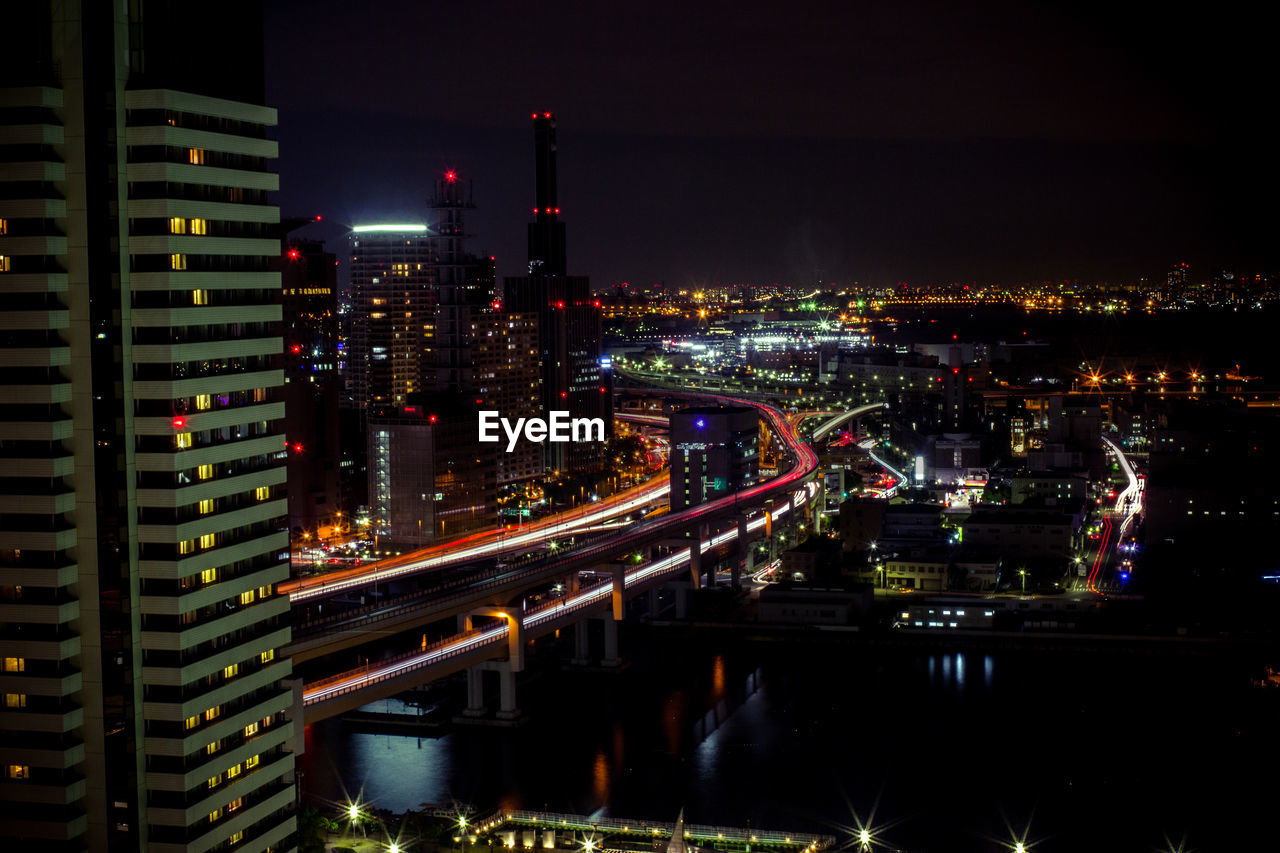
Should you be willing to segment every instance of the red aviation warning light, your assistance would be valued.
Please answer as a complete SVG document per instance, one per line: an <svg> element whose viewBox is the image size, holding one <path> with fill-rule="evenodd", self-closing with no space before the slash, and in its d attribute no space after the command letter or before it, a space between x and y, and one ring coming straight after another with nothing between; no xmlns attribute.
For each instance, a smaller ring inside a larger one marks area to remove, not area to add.
<svg viewBox="0 0 1280 853"><path fill-rule="evenodd" d="M297 260L300 256L299 250L295 249L289 249L287 255L292 260Z"/></svg>
<svg viewBox="0 0 1280 853"><path fill-rule="evenodd" d="M448 170L445 175L445 180L450 183L456 182L457 179L456 172L452 170Z"/></svg>
<svg viewBox="0 0 1280 853"><path fill-rule="evenodd" d="M180 430L184 428L187 422L185 416L177 415L172 420L172 425L174 429Z"/></svg>

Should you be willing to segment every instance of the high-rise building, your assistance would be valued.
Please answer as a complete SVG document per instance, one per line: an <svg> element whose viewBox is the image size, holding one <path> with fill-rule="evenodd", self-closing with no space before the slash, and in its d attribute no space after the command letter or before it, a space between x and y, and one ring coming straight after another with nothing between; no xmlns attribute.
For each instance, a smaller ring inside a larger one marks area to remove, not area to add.
<svg viewBox="0 0 1280 853"><path fill-rule="evenodd" d="M257 4L230 0L211 10L184 4L35 2L6 5L0 82L0 286L0 697L0 846L7 850L261 853L295 849L293 722L289 721L288 600L275 587L288 576L281 352L278 214L266 197L278 184L269 167L278 146L266 136L277 112L263 105L261 11Z"/></svg>
<svg viewBox="0 0 1280 853"><path fill-rule="evenodd" d="M683 409L670 416L670 500L673 512L731 494L758 482L760 420L757 411L751 407L706 406Z"/></svg>
<svg viewBox="0 0 1280 853"><path fill-rule="evenodd" d="M349 236L351 264L351 311L344 363L348 373L348 405L363 411L392 410L406 405L411 395L434 387L435 365L433 350L437 301L435 247L426 224L381 224L355 226Z"/></svg>
<svg viewBox="0 0 1280 853"><path fill-rule="evenodd" d="M410 404L394 413L374 414L368 417L369 496L380 535L391 547L412 548L428 546L460 535L493 526L497 521L496 462L492 447L478 442L477 408L459 399L445 399L445 395L433 395L434 401L441 404L439 409Z"/></svg>
<svg viewBox="0 0 1280 853"><path fill-rule="evenodd" d="M513 422L519 418L537 417L541 410L538 349L539 341L536 313L505 312L500 306L478 312L473 319L474 393L477 406L486 410L495 410ZM500 490L542 475L542 447L536 443L520 439L509 453L504 444L492 445L497 456L497 483Z"/></svg>
<svg viewBox="0 0 1280 853"><path fill-rule="evenodd" d="M565 225L561 222L557 194L557 154L556 121L553 113L534 113L535 197L534 220L529 226L529 276L506 278L504 305L511 311L535 314L538 319L543 413L558 410L568 411L573 418L601 418L608 434L612 434L612 398L611 377L602 369L600 357L601 303L592 296L588 277L567 275ZM548 443L544 444L544 465L549 470L564 474L583 473L600 469L604 463L603 444Z"/></svg>
<svg viewBox="0 0 1280 853"><path fill-rule="evenodd" d="M324 242L297 237L297 230L315 220L305 219L284 222L281 252L282 300L284 327L284 357L289 519L290 528L311 532L333 526L340 518L339 474L341 457L339 434L339 400L342 388L338 373L337 258L324 250Z"/></svg>

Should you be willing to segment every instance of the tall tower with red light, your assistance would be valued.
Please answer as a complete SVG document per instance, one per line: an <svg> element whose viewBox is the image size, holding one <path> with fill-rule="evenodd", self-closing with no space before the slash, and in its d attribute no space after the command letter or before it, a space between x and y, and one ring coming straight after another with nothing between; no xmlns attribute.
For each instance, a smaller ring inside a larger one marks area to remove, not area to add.
<svg viewBox="0 0 1280 853"><path fill-rule="evenodd" d="M534 145L534 220L529 225L529 275L504 280L504 308L537 315L541 369L541 404L543 412L568 411L572 417L601 418L612 435L612 395L611 378L600 365L601 305L593 296L588 277L567 274L565 227L559 218L556 122L553 112L533 113ZM553 473L584 473L600 469L603 464L603 447L591 444L574 445L548 442L544 445L545 467Z"/></svg>
<svg viewBox="0 0 1280 853"><path fill-rule="evenodd" d="M565 225L559 221L560 210L557 193L557 155L556 120L553 112L533 113L535 174L533 222L529 224L528 239L529 275L566 275L567 271Z"/></svg>

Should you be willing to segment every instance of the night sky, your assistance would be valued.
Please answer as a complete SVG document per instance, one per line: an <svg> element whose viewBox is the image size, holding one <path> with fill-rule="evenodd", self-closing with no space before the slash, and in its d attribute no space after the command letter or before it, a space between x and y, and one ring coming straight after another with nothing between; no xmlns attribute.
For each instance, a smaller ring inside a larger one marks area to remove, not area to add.
<svg viewBox="0 0 1280 853"><path fill-rule="evenodd" d="M570 273L590 275L597 289L624 281L679 286L742 282L1005 282L1070 278L1122 281L1161 275L1172 262L1186 260L1198 269L1275 270L1278 174L1271 127L1277 78L1266 25L1251 12L1138 3L1123 11L1089 4L973 3L782 3L322 2L266 2L267 101L278 108L282 215L323 215L327 223L311 228L341 253L342 224L425 219L424 200L445 168L475 180L474 251L497 255L499 275L521 274L533 189L531 111L558 113L562 218L568 225Z"/></svg>

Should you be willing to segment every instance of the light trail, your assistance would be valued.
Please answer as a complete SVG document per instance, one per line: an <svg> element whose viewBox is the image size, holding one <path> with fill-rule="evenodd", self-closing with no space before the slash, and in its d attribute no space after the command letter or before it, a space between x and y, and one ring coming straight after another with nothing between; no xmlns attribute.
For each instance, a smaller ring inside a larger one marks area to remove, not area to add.
<svg viewBox="0 0 1280 853"><path fill-rule="evenodd" d="M647 505L667 494L670 488L669 478L663 477L646 484L628 498L624 492L621 500L610 499L572 511L568 519L563 513L550 523L541 523L527 526L522 532L490 531L467 538L488 537L497 540L458 549L459 542L447 543L432 549L436 554L415 559L402 560L334 572L280 584L280 591L290 595L290 603L297 603L350 589L485 557L496 557L557 536L582 532L586 528L595 527L613 517Z"/></svg>
<svg viewBox="0 0 1280 853"><path fill-rule="evenodd" d="M1124 515L1117 531L1110 513L1104 516L1102 527L1102 534L1097 552L1086 582L1086 589L1096 594L1103 594L1097 585L1102 576L1107 560L1107 549L1111 546L1113 532L1115 536L1114 542L1117 547L1123 543L1125 532L1141 510L1143 486L1120 447L1104 435L1101 439L1116 459L1119 466L1126 476L1128 484L1124 490L1118 494L1113 505L1107 512Z"/></svg>
<svg viewBox="0 0 1280 853"><path fill-rule="evenodd" d="M800 440L779 411L763 404L733 398L703 394L687 394L702 399L710 399L729 405L749 405L760 411L776 435L786 443L794 458L794 463L787 472L750 488L673 514L653 523L637 525L610 543L610 551L625 551L629 545L652 539L657 532L668 527L679 528L727 510L736 509L742 501L764 496L794 484L801 486L787 493L789 499L767 514L775 520L800 507L817 493L817 484L799 482L817 470L818 459L810 447ZM475 633L460 635L445 640L430 648L390 661L341 674L304 687L304 705L312 705L490 645L497 647L506 642L509 626L505 621ZM552 601L523 615L522 622L526 628L544 625L609 599L612 594L611 582L605 582ZM692 546L635 568L624 574L624 588L682 569L690 562ZM736 540L738 529L736 523L728 530L698 542L699 554ZM766 513L748 520L746 530L752 532L766 526ZM568 564L578 558L565 557Z"/></svg>
<svg viewBox="0 0 1280 853"><path fill-rule="evenodd" d="M382 681L491 645L497 648L506 644L510 626L505 621L472 634L458 635L427 650L376 666L368 666L315 683L304 688L304 705L314 704L341 694L371 686ZM572 594L568 594L522 614L523 629L542 627L585 608L611 600L613 583L606 581ZM684 569L690 561L691 549L683 549L625 573L624 589L652 579ZM791 500L775 509L771 514L774 521L816 494L816 486L811 483L791 494ZM699 542L701 554L737 539L738 530L736 526ZM766 525L765 517L761 514L747 523L748 532L753 532Z"/></svg>

